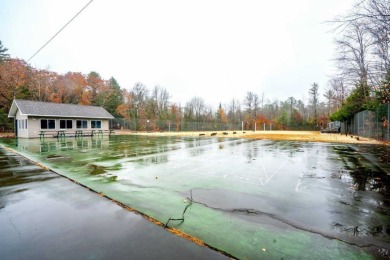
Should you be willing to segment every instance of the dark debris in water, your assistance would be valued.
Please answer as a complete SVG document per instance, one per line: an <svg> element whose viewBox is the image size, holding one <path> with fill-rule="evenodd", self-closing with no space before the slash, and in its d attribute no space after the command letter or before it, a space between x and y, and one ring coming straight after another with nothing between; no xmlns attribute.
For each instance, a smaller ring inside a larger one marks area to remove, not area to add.
<svg viewBox="0 0 390 260"><path fill-rule="evenodd" d="M94 165L95 164L92 164L87 167L91 170L90 171L89 173L92 175L98 175L103 174L107 172L106 169L106 167Z"/></svg>
<svg viewBox="0 0 390 260"><path fill-rule="evenodd" d="M301 176L301 178L305 178L320 179L324 179L325 177L326 176L319 175L315 172L306 172L304 170Z"/></svg>
<svg viewBox="0 0 390 260"><path fill-rule="evenodd" d="M361 236L359 237L368 236L375 237L382 236L386 236L390 235L390 224L386 226L387 225L367 225L355 226L345 225L335 222L337 223L332 223L332 228L337 231L344 234L351 236Z"/></svg>
<svg viewBox="0 0 390 260"><path fill-rule="evenodd" d="M53 161L70 161L71 159L72 158L60 155L49 155L45 158L48 160Z"/></svg>

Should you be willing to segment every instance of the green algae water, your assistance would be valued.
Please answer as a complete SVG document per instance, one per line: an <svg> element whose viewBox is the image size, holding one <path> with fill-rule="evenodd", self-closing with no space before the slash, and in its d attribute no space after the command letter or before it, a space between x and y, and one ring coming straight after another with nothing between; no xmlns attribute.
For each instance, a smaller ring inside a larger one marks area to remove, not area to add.
<svg viewBox="0 0 390 260"><path fill-rule="evenodd" d="M291 258L310 259L368 259L379 256L389 256L390 224L388 165L385 160L386 148L380 150L381 158L375 155L368 146L354 147L343 145L279 141L208 138L157 137L133 136L112 136L100 138L25 140L3 139L3 144L69 178L158 220L165 224L170 219L185 219L169 221L168 225L198 238L211 246L242 259L266 258L271 259Z"/></svg>

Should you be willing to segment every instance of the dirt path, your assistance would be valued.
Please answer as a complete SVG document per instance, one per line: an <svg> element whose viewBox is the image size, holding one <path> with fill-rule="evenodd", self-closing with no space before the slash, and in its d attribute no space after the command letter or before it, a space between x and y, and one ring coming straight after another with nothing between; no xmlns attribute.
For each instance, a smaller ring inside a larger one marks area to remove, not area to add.
<svg viewBox="0 0 390 260"><path fill-rule="evenodd" d="M162 136L189 136L193 137L198 136L210 137L212 136L221 137L244 138L258 139L279 140L306 141L304 142L319 142L342 143L378 144L383 144L390 145L390 142L381 142L373 139L354 136L342 134L335 134L321 133L317 131L243 131L208 131L186 132L136 132L125 130L117 130L114 132L118 135L139 135ZM0 133L0 138L14 138L14 133Z"/></svg>
<svg viewBox="0 0 390 260"><path fill-rule="evenodd" d="M308 142L319 142L342 143L384 144L387 143L382 142L372 139L354 136L348 135L321 133L317 131L247 131L227 131L225 132L221 131L217 131L181 132L152 132L148 133L144 132L132 132L122 130L124 131L116 131L116 134L129 134L157 136L201 136L210 137L214 133L218 133L212 136L223 137L245 138L258 139L281 140L303 141Z"/></svg>
<svg viewBox="0 0 390 260"><path fill-rule="evenodd" d="M1 132L0 133L0 138L11 138L15 137L14 133L6 132L7 133Z"/></svg>

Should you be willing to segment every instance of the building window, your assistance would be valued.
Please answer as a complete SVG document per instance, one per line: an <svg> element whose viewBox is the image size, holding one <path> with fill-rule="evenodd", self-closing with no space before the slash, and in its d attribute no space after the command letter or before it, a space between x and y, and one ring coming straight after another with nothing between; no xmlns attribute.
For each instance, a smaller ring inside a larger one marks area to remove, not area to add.
<svg viewBox="0 0 390 260"><path fill-rule="evenodd" d="M77 120L76 122L76 126L78 129L85 128L83 129L88 128L87 125L87 120Z"/></svg>
<svg viewBox="0 0 390 260"><path fill-rule="evenodd" d="M28 129L27 125L28 127L28 121L29 120L25 119L25 129Z"/></svg>
<svg viewBox="0 0 390 260"><path fill-rule="evenodd" d="M60 129L72 129L73 127L73 120L60 120Z"/></svg>
<svg viewBox="0 0 390 260"><path fill-rule="evenodd" d="M101 121L99 120L91 120L91 128L99 128L100 130L101 126Z"/></svg>
<svg viewBox="0 0 390 260"><path fill-rule="evenodd" d="M53 129L57 128L55 126L55 120L53 119L41 119L41 129Z"/></svg>

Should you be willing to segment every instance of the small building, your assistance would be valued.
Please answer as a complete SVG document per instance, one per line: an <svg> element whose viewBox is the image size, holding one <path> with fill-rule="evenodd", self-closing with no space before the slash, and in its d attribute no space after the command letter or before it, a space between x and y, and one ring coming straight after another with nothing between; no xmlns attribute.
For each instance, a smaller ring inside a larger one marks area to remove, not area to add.
<svg viewBox="0 0 390 260"><path fill-rule="evenodd" d="M59 133L67 135L75 134L79 132L83 132L92 134L96 131L103 130L99 132L109 131L109 120L115 118L102 107L96 106L89 106L69 104L55 103L24 100L17 100L16 98L13 102L8 115L9 118L14 118L15 134L17 137L26 138L36 138L46 134L47 137L59 135Z"/></svg>
<svg viewBox="0 0 390 260"><path fill-rule="evenodd" d="M339 121L334 121L327 123L327 127L326 128L321 130L322 133L340 133L341 129L341 122Z"/></svg>

